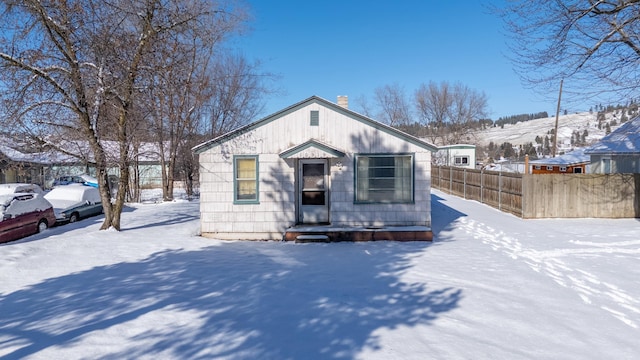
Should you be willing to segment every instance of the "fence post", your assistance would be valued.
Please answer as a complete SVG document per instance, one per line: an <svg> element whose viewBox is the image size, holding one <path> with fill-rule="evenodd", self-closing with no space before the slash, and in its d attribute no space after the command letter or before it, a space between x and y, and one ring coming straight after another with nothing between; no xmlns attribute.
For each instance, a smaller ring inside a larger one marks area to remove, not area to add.
<svg viewBox="0 0 640 360"><path fill-rule="evenodd" d="M467 174L466 168L464 169L463 170L463 183L464 195L464 199L467 199L467 184L466 180Z"/></svg>
<svg viewBox="0 0 640 360"><path fill-rule="evenodd" d="M520 180L520 191L521 215L520 217L524 219L525 199L525 194L524 190L525 182L524 176L529 174L529 171L527 170L526 174L521 177Z"/></svg>
<svg viewBox="0 0 640 360"><path fill-rule="evenodd" d="M499 195L498 200L499 206L498 208L501 212L502 210L502 201L501 197L502 191L502 171L500 171L499 174Z"/></svg>
<svg viewBox="0 0 640 360"><path fill-rule="evenodd" d="M452 194L452 169L453 168L449 167L449 194Z"/></svg>
<svg viewBox="0 0 640 360"><path fill-rule="evenodd" d="M484 166L481 170L480 175L481 173L480 186L480 202L483 203L484 203L483 194L484 196L484 180L485 176L484 171Z"/></svg>

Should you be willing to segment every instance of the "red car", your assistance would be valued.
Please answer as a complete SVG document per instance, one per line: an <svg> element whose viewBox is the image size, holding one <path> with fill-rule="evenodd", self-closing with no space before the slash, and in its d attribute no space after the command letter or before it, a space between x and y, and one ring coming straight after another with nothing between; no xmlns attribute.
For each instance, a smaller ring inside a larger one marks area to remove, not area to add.
<svg viewBox="0 0 640 360"><path fill-rule="evenodd" d="M0 243L16 240L42 231L55 224L55 216L52 205L40 194L36 193L15 193L11 194L0 194Z"/></svg>

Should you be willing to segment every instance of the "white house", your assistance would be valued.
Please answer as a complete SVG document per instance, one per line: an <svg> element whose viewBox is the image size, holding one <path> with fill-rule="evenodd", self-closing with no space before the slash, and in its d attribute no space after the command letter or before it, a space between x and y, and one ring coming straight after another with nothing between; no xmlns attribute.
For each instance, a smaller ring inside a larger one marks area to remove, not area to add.
<svg viewBox="0 0 640 360"><path fill-rule="evenodd" d="M435 164L442 166L451 166L462 167L471 169L475 169L476 163L476 146L468 144L455 144L451 145L439 146L437 152L434 157Z"/></svg>
<svg viewBox="0 0 640 360"><path fill-rule="evenodd" d="M432 152L437 151L436 146L347 109L345 104L339 105L316 96L312 96L263 119L194 147L194 152L199 155L200 173L201 233L205 236L226 239L320 240L327 241L352 240L431 240L430 168Z"/></svg>

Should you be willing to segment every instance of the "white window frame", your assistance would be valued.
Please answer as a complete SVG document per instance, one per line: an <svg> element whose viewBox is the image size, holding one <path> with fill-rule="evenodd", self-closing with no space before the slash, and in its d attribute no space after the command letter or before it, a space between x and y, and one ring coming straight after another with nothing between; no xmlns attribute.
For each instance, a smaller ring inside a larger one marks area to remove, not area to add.
<svg viewBox="0 0 640 360"><path fill-rule="evenodd" d="M613 173L612 172L612 166L613 168L612 159L609 157L605 157L601 159L602 163L602 173L607 174Z"/></svg>

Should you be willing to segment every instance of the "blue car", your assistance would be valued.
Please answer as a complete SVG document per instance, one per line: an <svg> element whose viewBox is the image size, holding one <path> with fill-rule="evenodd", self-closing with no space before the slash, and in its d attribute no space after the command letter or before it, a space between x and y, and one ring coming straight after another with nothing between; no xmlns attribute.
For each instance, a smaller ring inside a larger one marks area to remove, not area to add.
<svg viewBox="0 0 640 360"><path fill-rule="evenodd" d="M52 185L55 187L56 186L74 184L81 184L93 187L98 188L97 178L84 174L82 175L74 175L62 176L55 179Z"/></svg>

